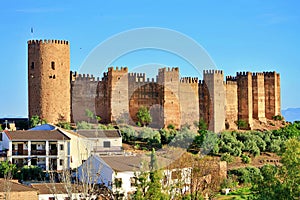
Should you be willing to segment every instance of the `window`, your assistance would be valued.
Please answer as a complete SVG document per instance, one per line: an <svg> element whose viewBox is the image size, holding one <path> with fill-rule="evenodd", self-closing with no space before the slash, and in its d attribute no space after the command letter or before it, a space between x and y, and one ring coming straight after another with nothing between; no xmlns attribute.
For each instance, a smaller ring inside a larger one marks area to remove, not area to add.
<svg viewBox="0 0 300 200"><path fill-rule="evenodd" d="M54 71L55 69L55 62L53 60L51 63L51 67Z"/></svg>
<svg viewBox="0 0 300 200"><path fill-rule="evenodd" d="M131 188L132 187L138 186L137 185L137 181L136 177L130 177Z"/></svg>
<svg viewBox="0 0 300 200"><path fill-rule="evenodd" d="M32 62L31 64L31 68L33 71L34 67L34 62Z"/></svg>
<svg viewBox="0 0 300 200"><path fill-rule="evenodd" d="M64 165L63 164L63 159L60 159L59 162L60 166Z"/></svg>
<svg viewBox="0 0 300 200"><path fill-rule="evenodd" d="M64 145L62 144L60 144L60 150L63 151L64 149Z"/></svg>
<svg viewBox="0 0 300 200"><path fill-rule="evenodd" d="M49 197L48 200L55 200L55 197Z"/></svg>
<svg viewBox="0 0 300 200"><path fill-rule="evenodd" d="M121 188L122 186L122 178L115 178L115 184L116 188Z"/></svg>
<svg viewBox="0 0 300 200"><path fill-rule="evenodd" d="M103 144L104 148L110 148L111 146L111 145L110 141L104 141Z"/></svg>

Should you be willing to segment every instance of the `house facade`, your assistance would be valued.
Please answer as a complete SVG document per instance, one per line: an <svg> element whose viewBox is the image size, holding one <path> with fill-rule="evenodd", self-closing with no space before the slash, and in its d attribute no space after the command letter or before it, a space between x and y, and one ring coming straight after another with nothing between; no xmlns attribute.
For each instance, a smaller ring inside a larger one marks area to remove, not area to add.
<svg viewBox="0 0 300 200"><path fill-rule="evenodd" d="M25 165L30 166L37 166L45 170L62 170L70 167L70 138L58 129L53 130L38 130L16 131L6 131L2 133L2 143L3 147L7 152L7 158L11 163L16 164L19 168Z"/></svg>
<svg viewBox="0 0 300 200"><path fill-rule="evenodd" d="M122 137L120 131L115 129L113 130L106 130L93 129L89 130L78 130L77 132L80 136L84 137L83 141L85 145L89 151L89 155L94 154L120 154L123 152L122 149Z"/></svg>
<svg viewBox="0 0 300 200"><path fill-rule="evenodd" d="M78 177L80 181L92 183L103 184L113 192L113 193L121 195L125 199L129 198L133 194L134 194L137 188L136 185L136 178L142 170L148 171L148 166L142 167L145 163L149 163L151 157L143 155L128 155L130 156L122 155L106 156L92 155L83 165L78 168ZM174 185L178 183L183 183L183 188L178 189L184 191L189 191L189 186L191 182L191 167L185 167L183 168L163 168L163 178L161 181L164 186L170 186ZM162 162L166 163L165 161Z"/></svg>

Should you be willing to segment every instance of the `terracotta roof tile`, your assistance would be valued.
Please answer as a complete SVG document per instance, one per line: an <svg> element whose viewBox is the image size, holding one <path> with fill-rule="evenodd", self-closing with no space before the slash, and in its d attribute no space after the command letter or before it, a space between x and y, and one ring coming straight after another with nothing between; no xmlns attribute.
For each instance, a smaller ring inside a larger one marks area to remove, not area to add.
<svg viewBox="0 0 300 200"><path fill-rule="evenodd" d="M10 191L12 192L16 192L31 191L36 191L38 190L31 187L20 184L13 181L9 181L10 185L11 183L11 187ZM5 191L5 186L8 182L8 181L4 179L0 179L0 192L5 192L4 189Z"/></svg>
<svg viewBox="0 0 300 200"><path fill-rule="evenodd" d="M119 130L102 130L92 129L90 130L78 130L78 134L79 134L85 137L90 138L117 138L121 137L121 134Z"/></svg>
<svg viewBox="0 0 300 200"><path fill-rule="evenodd" d="M8 137L12 140L70 140L70 138L63 133L58 129L54 130L47 131L45 130L29 131L31 130L23 131L25 130L19 131L10 131L6 133Z"/></svg>

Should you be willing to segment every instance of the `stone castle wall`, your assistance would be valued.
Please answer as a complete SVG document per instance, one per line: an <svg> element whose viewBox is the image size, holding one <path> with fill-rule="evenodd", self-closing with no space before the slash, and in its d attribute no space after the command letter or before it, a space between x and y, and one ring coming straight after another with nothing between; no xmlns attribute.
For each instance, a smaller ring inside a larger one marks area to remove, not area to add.
<svg viewBox="0 0 300 200"><path fill-rule="evenodd" d="M179 88L179 97L180 107L181 119L180 124L183 125L193 125L193 123L199 121L199 108L198 81L199 83L198 78L185 77L180 79Z"/></svg>
<svg viewBox="0 0 300 200"><path fill-rule="evenodd" d="M203 73L204 79L204 83L206 84L210 97L209 101L211 102L211 112L209 112L209 121L208 126L209 130L211 130L215 132L218 132L225 129L225 97L224 78L223 71L219 70L205 70Z"/></svg>
<svg viewBox="0 0 300 200"><path fill-rule="evenodd" d="M92 76L84 74L80 74L78 75L75 73L71 73L71 95L72 93L71 99L72 97L71 104L71 112L72 120L73 122L84 121L96 122L96 119L89 119L87 115L86 114L86 108L94 113L96 113L95 101L98 82L99 82L99 78L96 78Z"/></svg>
<svg viewBox="0 0 300 200"><path fill-rule="evenodd" d="M248 128L250 128L253 126L252 117L253 113L252 94L252 73L250 72L241 72L237 73L237 81L238 101L238 120L242 120L246 122L248 124Z"/></svg>
<svg viewBox="0 0 300 200"><path fill-rule="evenodd" d="M266 118L270 119L274 116L276 115L280 115L281 104L280 103L280 76L278 73L274 72L264 72L264 79L265 95Z"/></svg>
<svg viewBox="0 0 300 200"><path fill-rule="evenodd" d="M88 75L70 74L70 49L68 41L52 40L44 41L28 41L28 84L29 106L29 117L37 115L51 123L56 123L60 121L87 121L86 108L100 116L103 123L128 123L133 124L137 121L136 114L141 105L147 107L150 111L153 121L151 126L160 128L173 124L177 128L185 124L191 125L196 121L202 119L208 124L209 130L218 132L227 128L235 129L237 120L245 120L251 129L253 118L264 122L276 115L280 115L280 75L275 72L254 73L246 72L237 73L237 77L226 77L225 83L223 71L217 70L207 70L203 72L203 80L189 77L180 78L179 68L160 68L156 79L146 79L146 75L142 73L128 73L127 67L115 68L110 67L100 80Z"/></svg>
<svg viewBox="0 0 300 200"><path fill-rule="evenodd" d="M263 122L266 122L265 113L265 95L264 78L264 74L262 73L255 73L253 74L252 75L252 91L253 97L252 95L253 101L253 118L259 120Z"/></svg>
<svg viewBox="0 0 300 200"><path fill-rule="evenodd" d="M227 128L233 129L237 129L236 121L238 120L238 101L237 84L236 77L228 76L226 78L226 83L225 87L226 93L226 104L225 102L226 108L226 123L228 127Z"/></svg>
<svg viewBox="0 0 300 200"><path fill-rule="evenodd" d="M49 122L57 123L59 121L70 121L70 81L70 46L68 41L58 40L30 40L28 43L28 87L29 109L29 118L37 114L40 118L45 119Z"/></svg>

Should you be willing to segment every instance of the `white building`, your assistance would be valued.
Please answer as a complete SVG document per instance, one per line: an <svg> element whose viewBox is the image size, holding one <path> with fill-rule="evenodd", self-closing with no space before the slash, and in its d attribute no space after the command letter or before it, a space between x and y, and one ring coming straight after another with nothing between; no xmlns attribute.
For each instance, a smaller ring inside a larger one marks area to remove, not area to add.
<svg viewBox="0 0 300 200"><path fill-rule="evenodd" d="M78 176L80 181L85 182L103 184L110 189L113 193L117 193L123 195L125 199L136 191L136 178L139 174L141 170L141 167L150 163L150 157L144 155L132 156L120 155L110 156L106 156L92 155L83 165L78 168ZM184 186L183 190L189 190L189 186L191 181L191 168L173 169L165 167L163 169L163 178L161 181L164 186L169 186L174 185L180 181ZM164 164L170 161L164 159ZM145 168L149 168L146 165Z"/></svg>
<svg viewBox="0 0 300 200"><path fill-rule="evenodd" d="M113 130L106 130L92 129L90 130L78 130L77 133L81 136L85 137L84 141L86 145L90 151L89 153L91 154L95 153L100 154L107 154L109 153L114 154L118 154L123 152L122 149L122 137L120 131L115 129Z"/></svg>
<svg viewBox="0 0 300 200"><path fill-rule="evenodd" d="M7 159L18 166L21 167L25 165L32 165L40 167L45 170L62 170L70 167L70 138L58 129L53 130L44 130L10 131L4 131L2 134L2 144L3 148L7 150Z"/></svg>

